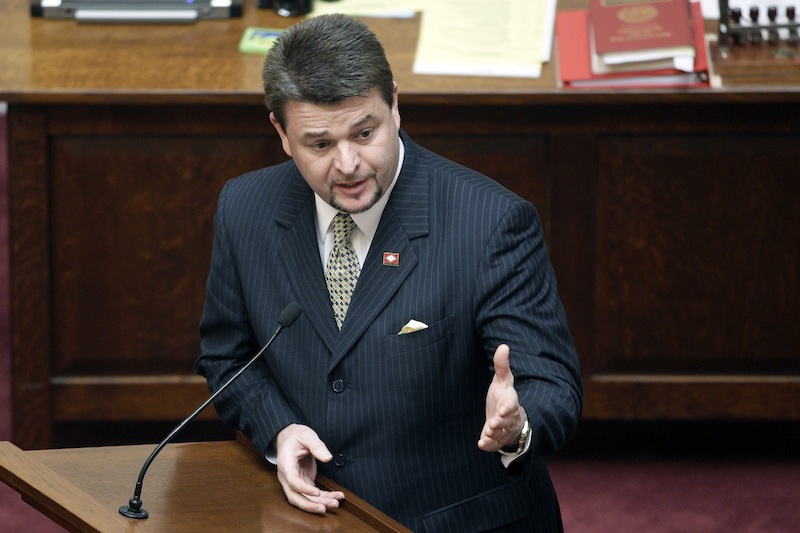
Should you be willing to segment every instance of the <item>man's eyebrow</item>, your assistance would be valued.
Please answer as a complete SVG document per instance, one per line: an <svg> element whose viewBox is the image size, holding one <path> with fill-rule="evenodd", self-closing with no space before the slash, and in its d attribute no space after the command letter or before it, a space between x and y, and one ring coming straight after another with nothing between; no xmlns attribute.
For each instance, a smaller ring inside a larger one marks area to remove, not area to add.
<svg viewBox="0 0 800 533"><path fill-rule="evenodd" d="M371 122L374 118L375 117L371 114L367 114L355 123L353 124L353 128L362 126L367 123Z"/></svg>
<svg viewBox="0 0 800 533"><path fill-rule="evenodd" d="M319 130L315 131L311 130L313 131L308 131L303 134L303 138L306 139L310 139L322 137L328 135L328 130Z"/></svg>
<svg viewBox="0 0 800 533"><path fill-rule="evenodd" d="M304 139L313 139L323 137L329 135L329 130L324 129L322 130L311 130L304 133L303 136ZM372 121L375 117L371 114L367 114L351 125L352 128L357 128L362 126Z"/></svg>

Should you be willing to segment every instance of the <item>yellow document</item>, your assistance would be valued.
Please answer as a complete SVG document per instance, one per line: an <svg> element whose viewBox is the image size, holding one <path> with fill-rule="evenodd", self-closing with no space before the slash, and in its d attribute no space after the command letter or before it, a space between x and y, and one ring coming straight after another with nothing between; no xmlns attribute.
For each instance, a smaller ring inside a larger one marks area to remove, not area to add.
<svg viewBox="0 0 800 533"><path fill-rule="evenodd" d="M314 2L311 16L332 13L342 13L355 16L368 17L401 18L411 18L418 12L422 11L426 4L426 0L340 0L336 2Z"/></svg>
<svg viewBox="0 0 800 533"><path fill-rule="evenodd" d="M549 60L553 34L556 0L437 0L427 5L422 16L420 35L413 69L416 74L433 74L483 76L524 77L536 78L541 76L542 63Z"/></svg>

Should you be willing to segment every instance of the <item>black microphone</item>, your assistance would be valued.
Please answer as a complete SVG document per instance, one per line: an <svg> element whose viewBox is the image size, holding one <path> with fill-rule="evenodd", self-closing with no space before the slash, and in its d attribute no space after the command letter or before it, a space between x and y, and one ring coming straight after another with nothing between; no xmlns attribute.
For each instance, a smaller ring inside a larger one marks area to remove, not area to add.
<svg viewBox="0 0 800 533"><path fill-rule="evenodd" d="M143 480L147 470L154 459L167 443L205 408L225 389L255 362L273 342L282 330L292 325L302 313L302 308L295 302L291 302L280 314L278 320L279 326L267 342L250 361L239 370L223 385L215 392L196 410L167 435L154 450L143 465L138 478L133 496L129 501L128 505L119 508L119 512L126 517L138 519L146 519L150 514L142 506L141 495Z"/></svg>

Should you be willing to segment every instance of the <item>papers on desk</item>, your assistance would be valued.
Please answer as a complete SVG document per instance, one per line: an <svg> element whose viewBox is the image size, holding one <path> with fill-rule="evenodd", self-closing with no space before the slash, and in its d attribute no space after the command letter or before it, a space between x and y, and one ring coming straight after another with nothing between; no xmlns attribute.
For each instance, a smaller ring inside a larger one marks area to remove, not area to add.
<svg viewBox="0 0 800 533"><path fill-rule="evenodd" d="M405 18L413 18L416 12L422 12L427 0L340 0L336 2L314 2L311 16L316 16L321 14L340 13L364 17Z"/></svg>
<svg viewBox="0 0 800 533"><path fill-rule="evenodd" d="M539 78L541 74L542 64L550 59L556 8L556 0L452 0L437 0L426 5L422 17L420 33L413 70L417 74L431 74Z"/></svg>
<svg viewBox="0 0 800 533"><path fill-rule="evenodd" d="M557 0L434 0L342 0L335 2L315 2L310 16L333 13L343 13L359 17L410 18L421 12L420 32L413 70L417 74L513 77L537 78L541 76L542 64L550 60Z"/></svg>

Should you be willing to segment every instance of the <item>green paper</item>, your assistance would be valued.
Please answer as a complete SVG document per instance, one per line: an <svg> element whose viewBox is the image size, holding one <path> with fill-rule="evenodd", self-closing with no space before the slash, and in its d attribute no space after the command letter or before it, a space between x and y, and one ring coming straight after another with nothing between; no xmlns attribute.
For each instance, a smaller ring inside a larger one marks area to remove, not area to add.
<svg viewBox="0 0 800 533"><path fill-rule="evenodd" d="M245 30L239 45L239 51L243 53L249 53L262 55L266 55L269 50L273 45L275 41L280 34L282 30L275 28L266 28L250 27Z"/></svg>

